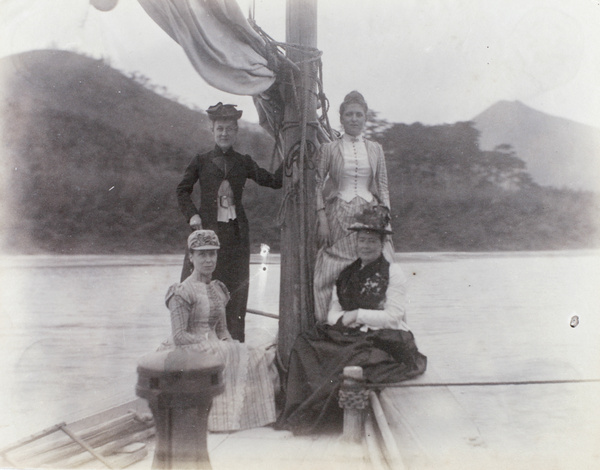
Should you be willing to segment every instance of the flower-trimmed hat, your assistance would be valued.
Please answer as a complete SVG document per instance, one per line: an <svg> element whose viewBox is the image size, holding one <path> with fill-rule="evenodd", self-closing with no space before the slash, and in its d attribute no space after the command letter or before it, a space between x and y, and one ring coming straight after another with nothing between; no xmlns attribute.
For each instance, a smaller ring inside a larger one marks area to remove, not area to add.
<svg viewBox="0 0 600 470"><path fill-rule="evenodd" d="M229 104L223 104L222 102L218 102L217 104L209 107L206 112L210 120L214 121L219 120L237 120L241 118L243 111L236 109L237 105Z"/></svg>
<svg viewBox="0 0 600 470"><path fill-rule="evenodd" d="M215 250L220 249L220 245L219 240L215 232L211 230L207 230L206 229L193 231L188 238L188 246L189 250L193 251L204 250Z"/></svg>
<svg viewBox="0 0 600 470"><path fill-rule="evenodd" d="M392 234L392 231L388 228L391 220L389 207L381 205L374 206L365 208L362 213L357 213L355 216L355 222L347 230L358 231L364 230L376 232L382 234Z"/></svg>

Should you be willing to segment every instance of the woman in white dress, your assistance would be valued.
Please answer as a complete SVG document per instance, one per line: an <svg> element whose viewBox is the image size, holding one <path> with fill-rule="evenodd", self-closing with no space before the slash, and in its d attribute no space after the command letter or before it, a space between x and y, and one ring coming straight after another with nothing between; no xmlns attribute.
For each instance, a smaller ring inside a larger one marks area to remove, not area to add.
<svg viewBox="0 0 600 470"><path fill-rule="evenodd" d="M274 385L277 372L274 362L275 348L252 348L231 338L226 326L225 307L229 299L229 292L222 282L211 278L216 265L219 242L217 235L212 230L196 230L188 238L190 258L194 268L192 274L182 282L171 286L166 294L166 304L171 313L172 337L162 345L160 349L177 348L190 348L214 354L221 358L225 365L223 374L224 392L214 398L209 416L208 425L209 430L214 432L233 431L263 426L276 420L274 393Z"/></svg>
<svg viewBox="0 0 600 470"><path fill-rule="evenodd" d="M326 321L334 283L341 271L357 258L356 232L349 231L348 227L354 222L354 215L369 207L381 204L390 208L386 165L383 150L380 144L366 139L362 135L367 119L368 106L363 96L358 91L351 91L345 98L340 107L340 120L345 132L341 139L325 144L320 147L316 179L316 193L319 249L315 265L314 284L315 316L317 322ZM384 241L383 255L389 262L393 261L393 251L390 235Z"/></svg>

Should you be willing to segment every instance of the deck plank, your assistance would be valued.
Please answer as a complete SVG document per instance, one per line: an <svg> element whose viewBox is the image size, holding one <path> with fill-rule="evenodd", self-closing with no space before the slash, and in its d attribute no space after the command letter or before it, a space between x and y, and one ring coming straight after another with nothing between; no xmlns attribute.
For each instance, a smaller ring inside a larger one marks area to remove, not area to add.
<svg viewBox="0 0 600 470"><path fill-rule="evenodd" d="M485 458L485 442L477 427L448 387L419 388L387 388L380 393L379 399L403 460L409 468L472 468L480 468ZM422 383L439 382L439 375L431 369L413 382Z"/></svg>
<svg viewBox="0 0 600 470"><path fill-rule="evenodd" d="M340 435L296 436L287 431L277 431L268 427L256 429L229 434L226 439L222 440L216 448L212 448L210 441L214 438L209 435L209 444L211 464L214 470L249 470L271 468L282 470L368 470L367 454L363 445L344 442Z"/></svg>

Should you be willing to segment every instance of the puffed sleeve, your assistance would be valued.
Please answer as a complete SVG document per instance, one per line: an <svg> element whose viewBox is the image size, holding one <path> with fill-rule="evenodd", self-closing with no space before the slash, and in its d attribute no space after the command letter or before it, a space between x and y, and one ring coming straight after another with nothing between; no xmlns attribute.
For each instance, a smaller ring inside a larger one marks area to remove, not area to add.
<svg viewBox="0 0 600 470"><path fill-rule="evenodd" d="M221 340L231 340L232 338L227 328L225 312L223 308L222 313L215 326L215 330L217 337ZM227 288L224 283L218 280L212 281L216 291L223 303L223 306L227 304L230 298L230 294Z"/></svg>
<svg viewBox="0 0 600 470"><path fill-rule="evenodd" d="M192 334L187 331L188 323L193 301L180 284L174 284L169 288L165 298L165 302L170 311L173 340L176 345L184 345L198 343L198 339Z"/></svg>
<svg viewBox="0 0 600 470"><path fill-rule="evenodd" d="M358 309L358 313L356 323L360 324L372 329L393 329L409 331L409 327L406 323L405 304L407 278L406 277L399 265L392 263L389 272L390 273L389 284L386 293L385 305L383 310Z"/></svg>
<svg viewBox="0 0 600 470"><path fill-rule="evenodd" d="M316 192L316 209L317 211L325 208L323 193L328 174L329 174L331 158L331 145L324 144L320 146L318 156L315 180L316 178L316 184L315 188Z"/></svg>
<svg viewBox="0 0 600 470"><path fill-rule="evenodd" d="M386 168L385 155L382 147L379 143L375 143L375 147L377 150L377 158L376 181L379 197L382 203L387 207L391 209L390 204L390 200L388 184L387 167Z"/></svg>

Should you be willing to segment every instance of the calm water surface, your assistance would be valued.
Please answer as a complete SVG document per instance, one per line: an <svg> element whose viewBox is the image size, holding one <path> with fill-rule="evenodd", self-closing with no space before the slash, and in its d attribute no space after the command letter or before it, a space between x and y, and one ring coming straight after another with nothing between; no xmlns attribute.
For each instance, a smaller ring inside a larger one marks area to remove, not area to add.
<svg viewBox="0 0 600 470"><path fill-rule="evenodd" d="M155 256L7 257L0 259L0 372L1 376L0 445L64 420L68 421L134 398L136 363L140 356L154 350L170 332L169 315L164 303L164 295L169 285L178 280L181 256ZM441 380L458 381L600 378L600 252L545 252L540 253L484 254L400 254L399 258L409 278L409 319L420 349L426 354ZM279 264L252 264L250 307L278 313ZM277 320L250 316L246 324L256 339L267 340L276 334ZM579 317L579 325L573 329L569 323L574 314Z"/></svg>

